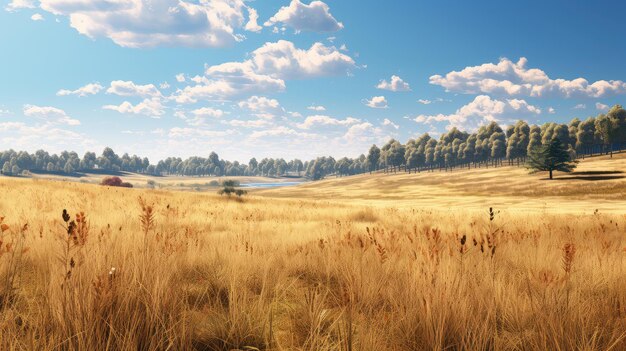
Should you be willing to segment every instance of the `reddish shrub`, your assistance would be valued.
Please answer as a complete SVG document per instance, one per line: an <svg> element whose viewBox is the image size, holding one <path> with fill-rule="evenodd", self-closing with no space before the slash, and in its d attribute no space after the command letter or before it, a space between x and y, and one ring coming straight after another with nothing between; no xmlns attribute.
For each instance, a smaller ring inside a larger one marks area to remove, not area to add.
<svg viewBox="0 0 626 351"><path fill-rule="evenodd" d="M122 187L133 188L132 184L131 184L127 182L123 182L121 178L117 177L106 177L102 180L101 185L106 186Z"/></svg>

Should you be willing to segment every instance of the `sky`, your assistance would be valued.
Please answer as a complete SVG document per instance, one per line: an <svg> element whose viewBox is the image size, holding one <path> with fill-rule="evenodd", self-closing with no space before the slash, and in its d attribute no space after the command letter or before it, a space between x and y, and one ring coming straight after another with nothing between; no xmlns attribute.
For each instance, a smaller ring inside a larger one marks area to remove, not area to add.
<svg viewBox="0 0 626 351"><path fill-rule="evenodd" d="M126 152L149 157L153 163L167 157L208 156L213 150L223 158L245 162L253 156L310 159L323 155L356 157L374 144L382 145L392 137L404 142L427 132L436 137L454 127L470 132L494 120L504 126L521 119L537 124L592 117L626 101L626 51L623 21L626 1L423 1L327 0L323 1L255 0L3 0L0 11L0 149L99 152L108 145L119 154Z"/></svg>

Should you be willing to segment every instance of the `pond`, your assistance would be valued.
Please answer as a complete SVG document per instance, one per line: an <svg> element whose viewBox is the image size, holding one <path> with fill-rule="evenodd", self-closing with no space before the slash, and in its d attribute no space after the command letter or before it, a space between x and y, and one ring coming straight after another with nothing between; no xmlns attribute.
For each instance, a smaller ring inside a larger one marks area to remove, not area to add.
<svg viewBox="0 0 626 351"><path fill-rule="evenodd" d="M280 187L293 186L298 185L304 183L302 182L274 182L272 183L243 183L242 182L241 187L252 188L271 188Z"/></svg>

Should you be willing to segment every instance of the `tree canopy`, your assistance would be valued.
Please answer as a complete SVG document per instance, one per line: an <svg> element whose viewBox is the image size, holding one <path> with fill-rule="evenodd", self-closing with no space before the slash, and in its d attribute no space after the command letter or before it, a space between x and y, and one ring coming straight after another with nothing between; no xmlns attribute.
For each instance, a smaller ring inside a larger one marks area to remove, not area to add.
<svg viewBox="0 0 626 351"><path fill-rule="evenodd" d="M572 172L576 167L577 161L571 159L570 155L559 138L553 138L550 142L535 149L531 152L528 158L528 168L531 169L531 173L545 171L549 172L549 178L553 180L553 171Z"/></svg>

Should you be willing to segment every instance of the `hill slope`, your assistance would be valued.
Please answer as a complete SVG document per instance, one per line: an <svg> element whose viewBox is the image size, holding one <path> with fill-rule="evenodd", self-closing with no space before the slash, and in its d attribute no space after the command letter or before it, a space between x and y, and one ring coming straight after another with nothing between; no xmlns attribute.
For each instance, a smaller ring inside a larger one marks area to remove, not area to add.
<svg viewBox="0 0 626 351"><path fill-rule="evenodd" d="M299 186L257 191L254 195L273 197L325 199L335 201L366 202L372 204L394 202L396 206L425 207L468 207L503 206L524 209L544 209L554 211L592 211L599 209L606 211L622 211L626 206L626 153L610 158L606 156L582 160L575 172L571 174L557 173L554 181L547 180L545 173L529 175L526 168L513 166L508 167L455 170L451 172L424 172L417 174L408 174L404 173L390 174L377 173L341 178L332 178Z"/></svg>

